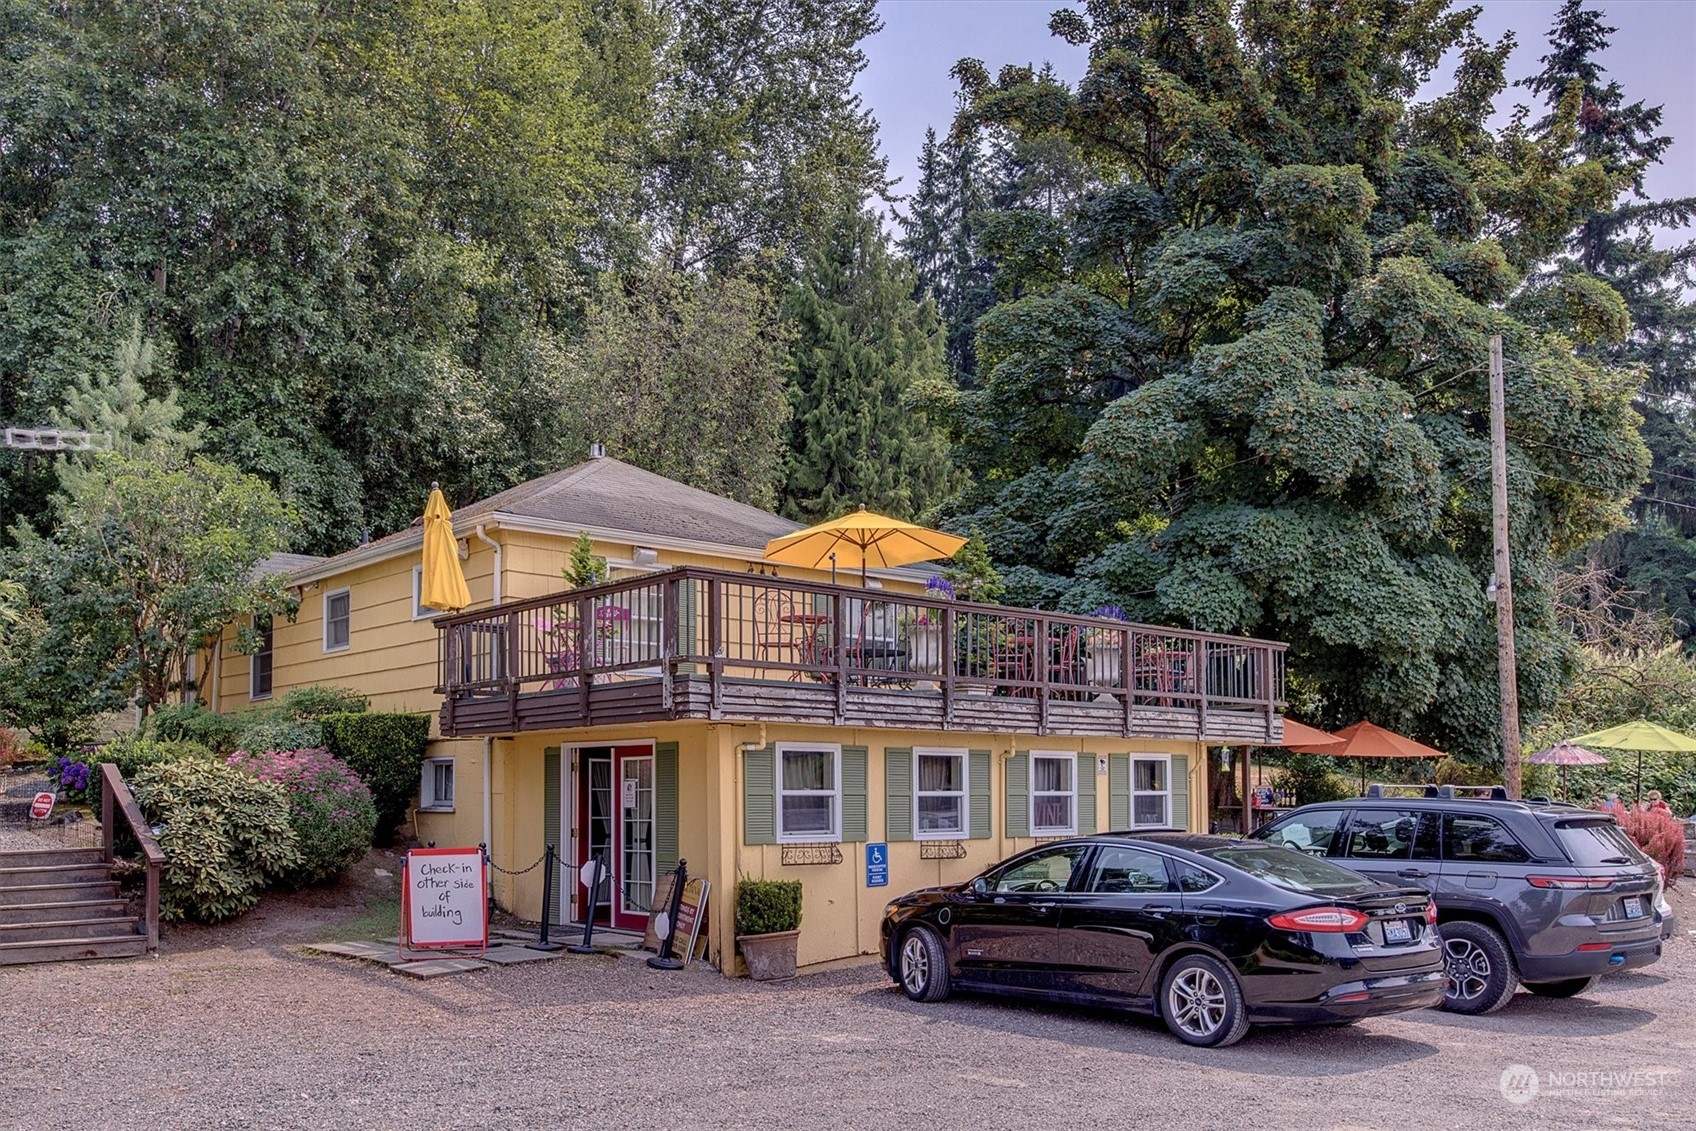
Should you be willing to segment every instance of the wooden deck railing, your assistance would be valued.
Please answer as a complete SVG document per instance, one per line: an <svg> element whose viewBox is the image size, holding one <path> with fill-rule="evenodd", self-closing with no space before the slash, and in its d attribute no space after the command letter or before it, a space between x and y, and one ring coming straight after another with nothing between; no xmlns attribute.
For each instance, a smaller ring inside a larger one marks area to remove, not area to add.
<svg viewBox="0 0 1696 1131"><path fill-rule="evenodd" d="M115 862L115 837L117 816L121 814L141 852L146 872L145 905L144 917L148 951L154 951L158 948L161 874L166 858L116 765L102 762L102 827L104 860L109 865Z"/></svg>
<svg viewBox="0 0 1696 1131"><path fill-rule="evenodd" d="M1119 702L1125 706L1186 707L1204 722L1208 711L1278 712L1284 701L1284 645L1275 642L1088 617L684 566L670 571L439 618L439 691L450 699L506 697L515 704L520 694L541 691L580 696L586 712L592 684L663 677L669 705L670 685L678 676L707 676L716 702L726 680L789 681L850 687L892 687L940 691L946 699L972 694Z"/></svg>

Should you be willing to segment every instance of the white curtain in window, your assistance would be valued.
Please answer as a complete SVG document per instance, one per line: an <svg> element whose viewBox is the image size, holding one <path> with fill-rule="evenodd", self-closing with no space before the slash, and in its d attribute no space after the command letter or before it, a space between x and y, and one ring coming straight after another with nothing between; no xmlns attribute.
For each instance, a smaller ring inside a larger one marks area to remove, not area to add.
<svg viewBox="0 0 1696 1131"><path fill-rule="evenodd" d="M920 755L918 762L919 792L958 791L963 789L960 770L961 759L956 756Z"/></svg>
<svg viewBox="0 0 1696 1131"><path fill-rule="evenodd" d="M783 790L813 790L828 791L834 789L834 775L832 771L832 754L828 751L786 751L783 756Z"/></svg>
<svg viewBox="0 0 1696 1131"><path fill-rule="evenodd" d="M1074 762L1070 757L1064 759L1043 757L1035 759L1034 768L1034 790L1039 793L1048 792L1058 792L1067 793L1071 791L1071 779Z"/></svg>

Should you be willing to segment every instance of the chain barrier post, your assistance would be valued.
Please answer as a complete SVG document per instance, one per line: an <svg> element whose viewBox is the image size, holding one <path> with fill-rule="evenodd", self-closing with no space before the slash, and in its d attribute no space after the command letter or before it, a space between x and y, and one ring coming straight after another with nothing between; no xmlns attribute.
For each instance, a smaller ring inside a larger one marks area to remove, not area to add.
<svg viewBox="0 0 1696 1131"><path fill-rule="evenodd" d="M673 956L673 948L684 887L687 883L686 861L680 859L675 873L669 908L663 923L659 924L661 937L659 953L647 959L647 965L654 969L675 970L683 969L684 961Z"/></svg>
<svg viewBox="0 0 1696 1131"><path fill-rule="evenodd" d="M492 922L494 903L492 882L493 874L492 858L487 844L480 842L478 846L483 860L486 898L484 935L486 948L503 945L500 941L489 938L489 926Z"/></svg>
<svg viewBox="0 0 1696 1131"><path fill-rule="evenodd" d="M583 871L591 873L581 879L586 891L583 938L581 943L568 945L565 950L573 954L594 954L599 952L592 942L593 928L599 893L603 882L608 877L603 851L595 855L585 866Z"/></svg>
<svg viewBox="0 0 1696 1131"><path fill-rule="evenodd" d="M555 869L555 860L556 846L548 843L545 850L544 887L542 902L542 917L539 938L536 943L526 944L526 948L538 951L553 952L562 949L562 944L550 941L550 931L552 911L552 889L556 874Z"/></svg>

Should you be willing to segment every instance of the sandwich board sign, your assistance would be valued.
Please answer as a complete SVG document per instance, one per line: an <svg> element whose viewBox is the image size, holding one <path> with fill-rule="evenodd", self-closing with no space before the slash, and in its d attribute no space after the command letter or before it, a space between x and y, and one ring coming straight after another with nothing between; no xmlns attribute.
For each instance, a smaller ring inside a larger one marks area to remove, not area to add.
<svg viewBox="0 0 1696 1131"><path fill-rule="evenodd" d="M480 848L428 848L411 850L406 857L402 895L402 950L421 950L475 949L480 955L488 946L488 896L487 873Z"/></svg>

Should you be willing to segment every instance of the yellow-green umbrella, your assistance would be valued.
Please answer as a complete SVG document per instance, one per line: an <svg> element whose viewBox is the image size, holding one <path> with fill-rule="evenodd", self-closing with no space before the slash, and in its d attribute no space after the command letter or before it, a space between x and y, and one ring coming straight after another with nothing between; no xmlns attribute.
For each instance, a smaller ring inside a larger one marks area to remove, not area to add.
<svg viewBox="0 0 1696 1131"><path fill-rule="evenodd" d="M1571 744L1587 747L1599 747L1637 752L1637 801L1641 802L1642 788L1642 751L1696 752L1696 738L1647 720L1640 719L1570 739Z"/></svg>
<svg viewBox="0 0 1696 1131"><path fill-rule="evenodd" d="M451 513L438 486L433 483L423 518L422 565L419 602L426 607L451 612L466 608L470 603L469 591L460 565L457 540L453 531Z"/></svg>
<svg viewBox="0 0 1696 1131"><path fill-rule="evenodd" d="M967 539L867 511L863 506L855 512L770 541L763 552L765 560L813 568L861 566L863 583L868 565L891 567L952 557L966 543Z"/></svg>

